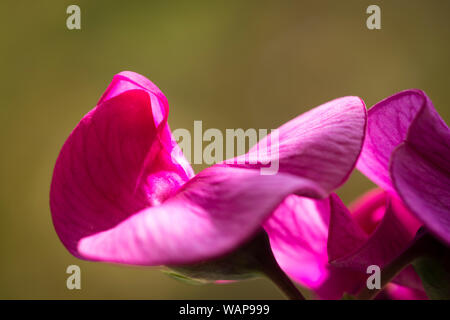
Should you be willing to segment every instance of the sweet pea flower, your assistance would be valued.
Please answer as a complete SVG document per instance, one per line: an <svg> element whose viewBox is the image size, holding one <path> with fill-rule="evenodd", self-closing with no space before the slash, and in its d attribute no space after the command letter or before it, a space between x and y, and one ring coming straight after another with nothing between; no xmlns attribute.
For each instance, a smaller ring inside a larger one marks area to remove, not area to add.
<svg viewBox="0 0 450 320"><path fill-rule="evenodd" d="M347 209L337 196L332 196L333 208L331 215L328 242L328 256L331 264L335 267L354 270L365 273L368 266L375 265L382 269L397 257L413 240L421 224L409 211L403 204L400 199L380 189L374 189L359 198ZM426 295L419 277L410 265L395 277L385 290L384 297L393 299L426 299Z"/></svg>
<svg viewBox="0 0 450 320"><path fill-rule="evenodd" d="M366 271L368 266L375 264L383 267L399 254L413 238L420 224L401 203L400 199L390 198L386 192L377 189L363 196L347 208L335 193L323 200L308 199L292 194L277 208L273 218L268 220L264 226L270 237L272 250L281 268L294 280L314 293L316 298L325 299L341 299L345 293L355 295L366 285L367 275ZM414 270L410 266L399 274L384 294L384 298L403 299L407 298L422 299L426 298L421 282Z"/></svg>
<svg viewBox="0 0 450 320"><path fill-rule="evenodd" d="M378 103L369 110L366 138L362 152L357 164L357 168L379 186L379 189L369 193L358 200L352 209L353 215L343 206L338 210L332 211L328 242L329 259L334 266L362 271L369 265L385 267L411 245L419 228L423 225L438 238L448 245L450 228L450 170L450 131L434 108L430 99L421 90L407 90L396 94ZM405 297L426 298L421 282L413 268L409 265L392 281L404 287L395 289L387 288L387 292Z"/></svg>
<svg viewBox="0 0 450 320"><path fill-rule="evenodd" d="M277 131L279 139L277 158L279 165L278 173L271 175L260 175L261 164L223 162L212 166L195 175L172 136L167 120L169 109L165 96L154 84L141 75L131 72L122 72L115 76L95 108L85 115L70 135L61 150L55 165L50 193L50 204L55 231L69 252L81 259L146 266L191 264L223 256L233 251L250 239L264 226L268 226L272 223L283 224L284 213L279 214L279 206L288 195L319 199L325 198L348 177L354 167L362 147L366 123L365 105L358 97L343 97L321 105L281 126ZM249 158L260 148L259 144L249 151Z"/></svg>
<svg viewBox="0 0 450 320"><path fill-rule="evenodd" d="M339 268L329 264L327 244L333 200L332 196L325 199L309 199L295 195L290 195L276 210L272 218L265 222L264 227L269 236L272 250L277 261L282 270L303 287L307 288L314 294L314 298L325 299L340 299L344 293L355 294L365 281L364 274L350 269Z"/></svg>
<svg viewBox="0 0 450 320"><path fill-rule="evenodd" d="M314 200L292 195L277 209L278 221L271 219L266 224L266 229L271 237L272 249L282 269L300 284L313 290L317 297L325 299L338 299L345 293L356 294L365 284L367 277L366 268L371 265L386 266L410 245L422 223L447 244L450 236L450 191L448 187L450 183L450 137L448 128L435 110L429 98L420 90L406 90L382 101L369 110L367 131L363 149L357 165L361 171L382 188L370 192L359 199L348 209L335 194L324 200ZM397 299L413 298L418 300L426 298L420 279L411 266L404 269L385 290L383 296Z"/></svg>

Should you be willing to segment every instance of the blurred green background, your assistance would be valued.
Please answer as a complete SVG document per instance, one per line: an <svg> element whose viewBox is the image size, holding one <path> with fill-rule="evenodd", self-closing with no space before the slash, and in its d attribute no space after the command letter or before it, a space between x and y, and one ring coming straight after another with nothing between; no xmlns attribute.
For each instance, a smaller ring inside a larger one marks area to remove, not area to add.
<svg viewBox="0 0 450 320"><path fill-rule="evenodd" d="M125 267L77 260L66 251L55 234L50 217L48 196L53 166L62 144L83 115L94 106L115 73L129 69L143 74L156 83L166 95L172 108L169 121L172 128L193 128L193 120L203 120L203 128L274 128L308 109L339 96L360 95L368 106L400 90L415 87L426 91L445 120L449 119L450 0L421 1L310 0L306 1L203 1L166 2L144 1L23 1L3 0L0 5L1 19L0 37L1 96L0 221L0 298L122 298L126 299L203 298L207 299L232 298L278 299L283 297L269 281L263 279L225 285L192 286L173 280L154 268ZM372 184L356 172L339 193L347 204ZM67 291L65 270L69 264L78 264L82 271L82 290ZM366 8L371 4L381 5L382 29L374 32L366 28ZM66 7L77 3L81 8L81 30L66 29Z"/></svg>

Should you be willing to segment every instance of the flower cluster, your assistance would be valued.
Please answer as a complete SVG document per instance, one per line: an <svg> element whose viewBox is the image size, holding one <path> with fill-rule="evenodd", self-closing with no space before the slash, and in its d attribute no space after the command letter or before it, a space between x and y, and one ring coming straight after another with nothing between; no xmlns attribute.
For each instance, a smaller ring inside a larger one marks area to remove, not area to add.
<svg viewBox="0 0 450 320"><path fill-rule="evenodd" d="M406 90L379 102L367 112L363 100L357 97L339 98L319 106L281 126L277 131L277 152L272 155L279 164L278 173L271 175L260 175L261 164L226 160L195 174L172 135L168 122L169 105L164 95L149 79L132 72L121 72L115 76L95 108L85 115L67 139L55 164L50 193L50 205L55 229L64 246L76 257L89 260L147 266L167 266L188 274L209 274L203 278L213 281L237 280L244 269L242 261L258 256L250 269L258 271L258 263L264 265L264 259L274 258L281 271L303 287L311 290L317 299L340 299L344 294L357 295L366 288L367 266L376 265L391 275L379 297L426 299L423 282L409 260L396 269L397 264L420 243L418 232L421 228L447 250L450 243L450 131L424 92L417 90ZM362 196L347 208L334 192L345 182L355 167L380 187ZM248 245L262 232L268 236L269 254L262 258L255 245ZM251 157L265 141L261 141L245 155Z"/></svg>

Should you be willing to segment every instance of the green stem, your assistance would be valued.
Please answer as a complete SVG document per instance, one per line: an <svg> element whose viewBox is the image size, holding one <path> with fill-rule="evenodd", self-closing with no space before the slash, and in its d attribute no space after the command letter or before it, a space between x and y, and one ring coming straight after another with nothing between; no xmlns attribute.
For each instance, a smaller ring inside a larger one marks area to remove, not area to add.
<svg viewBox="0 0 450 320"><path fill-rule="evenodd" d="M427 233L419 233L415 240L406 250L390 263L382 269L381 274L381 284L380 289L369 289L366 287L357 295L357 299L364 300L374 299L383 288L392 280L406 267L414 261L415 259L428 253L433 246L435 239Z"/></svg>
<svg viewBox="0 0 450 320"><path fill-rule="evenodd" d="M265 275L286 295L288 299L293 300L305 300L305 298L294 284L281 269L275 261L275 262L271 267L264 270Z"/></svg>
<svg viewBox="0 0 450 320"><path fill-rule="evenodd" d="M293 300L305 300L304 296L301 293L295 285L285 273L279 266L274 256L270 245L270 241L266 233L262 231L255 237L255 241L258 245L259 250L253 250L258 253L256 253L256 258L260 267L260 271L266 276L286 295L288 299Z"/></svg>

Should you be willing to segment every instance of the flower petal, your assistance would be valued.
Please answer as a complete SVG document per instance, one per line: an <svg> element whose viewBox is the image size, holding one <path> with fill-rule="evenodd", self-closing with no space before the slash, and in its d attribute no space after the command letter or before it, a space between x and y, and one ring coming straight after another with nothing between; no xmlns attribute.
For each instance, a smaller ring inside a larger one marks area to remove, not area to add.
<svg viewBox="0 0 450 320"><path fill-rule="evenodd" d="M450 170L450 131L444 120L440 117L429 98L423 93L425 101L424 105L410 126L406 140L408 144L415 148L418 151L430 162L441 169L443 173L449 174Z"/></svg>
<svg viewBox="0 0 450 320"><path fill-rule="evenodd" d="M394 149L405 140L410 126L419 111L426 103L427 99L424 93L418 90L407 90L396 94L378 103L368 110L367 134L361 154L357 164L357 168L376 184L386 191L395 192L390 179L389 170L389 160Z"/></svg>
<svg viewBox="0 0 450 320"><path fill-rule="evenodd" d="M386 192L376 189L369 192L356 201L351 215L342 202L336 195L332 195L331 203L332 209L328 241L328 255L332 265L345 269L349 268L363 272L372 264L383 266L398 255L408 245L408 239L413 238L415 233L421 225L402 204L400 200L392 199ZM412 268L406 268L393 281L398 284L402 284L412 288L423 290L420 280ZM386 205L390 200L393 204L389 209L395 208L395 214L386 212ZM373 215L377 216L381 210L383 216L374 218ZM360 226L365 226L364 230Z"/></svg>
<svg viewBox="0 0 450 320"><path fill-rule="evenodd" d="M62 242L72 254L78 256L77 247L79 239L115 226L132 214L144 208L161 202L176 191L189 177L190 168L178 163L172 155L173 147L170 137L163 133L168 131L164 118L156 119L154 111L165 104L154 93L146 89L134 89L135 85L126 85L127 82L120 77L120 81L115 77L113 81L120 88L110 87L98 105L83 118L66 141L60 153L55 165L50 193L50 205L55 228Z"/></svg>
<svg viewBox="0 0 450 320"><path fill-rule="evenodd" d="M329 198L321 200L306 199L292 194L276 209L272 216L264 225L265 230L269 234L272 250L279 265L288 275L303 286L313 290L318 298L325 299L340 299L344 292L351 293L356 293L364 281L365 274L357 271L340 269L328 264L327 245L328 231L330 215L330 202Z"/></svg>
<svg viewBox="0 0 450 320"><path fill-rule="evenodd" d="M346 207L337 195L333 194L330 200L331 209L330 226L328 236L328 242L327 247L329 260L333 261L347 255L363 245L367 241L368 236L356 222L356 221L351 215Z"/></svg>
<svg viewBox="0 0 450 320"><path fill-rule="evenodd" d="M411 211L424 223L426 227L448 245L450 245L450 174L446 173L444 168L438 167L425 158L407 143L396 149L392 157L391 170L394 183L400 196Z"/></svg>
<svg viewBox="0 0 450 320"><path fill-rule="evenodd" d="M166 124L169 112L169 106L166 98L159 88L149 80L143 76L134 72L128 71L124 71L115 75L112 81L96 105L102 104L101 103L130 90L136 89L145 91L151 94L153 119L156 127L161 123Z"/></svg>
<svg viewBox="0 0 450 320"><path fill-rule="evenodd" d="M379 188L376 188L367 192L354 201L349 207L349 209L354 219L358 226L362 228L366 234L371 234L376 228L379 224L385 214L387 194L385 191Z"/></svg>
<svg viewBox="0 0 450 320"><path fill-rule="evenodd" d="M423 289L417 289L404 286L390 282L385 288L378 296L377 299L401 300L428 300L426 293Z"/></svg>
<svg viewBox="0 0 450 320"><path fill-rule="evenodd" d="M323 197L324 193L316 184L308 180L286 174L279 174L270 176L260 175L260 171L216 165L203 171L183 186L177 194L160 205L142 210L110 230L82 239L78 248L83 257L88 259L130 264L149 265L175 265L193 263L220 256L229 252L251 237L260 227L263 222L287 195L295 193L310 197Z"/></svg>
<svg viewBox="0 0 450 320"><path fill-rule="evenodd" d="M190 178L194 176L193 170L186 158L184 156L176 141L172 135L167 121L169 113L169 107L168 102L165 96L158 87L145 77L137 73L129 71L123 71L114 76L112 81L102 96L97 104L98 105L124 92L135 89L144 91L149 94L151 102L151 109L154 123L160 133L158 137L165 149L171 150L172 162L185 171L186 175Z"/></svg>
<svg viewBox="0 0 450 320"><path fill-rule="evenodd" d="M293 195L285 199L283 203L275 210L272 217L264 224L264 228L268 234L270 239L272 249L279 264L283 270L307 287L313 287L322 281L327 272L325 271L324 261L327 262L326 241L328 232L329 208L329 199L317 200L303 198Z"/></svg>
<svg viewBox="0 0 450 320"><path fill-rule="evenodd" d="M325 190L329 192L341 185L348 177L353 169L361 150L365 134L366 118L366 111L364 103L360 98L351 96L333 100L315 108L286 123L276 130L276 135L272 134L266 136L246 154L226 161L226 165L250 168L265 168L264 163L274 163L278 161L278 171L297 175L315 181Z"/></svg>
<svg viewBox="0 0 450 320"><path fill-rule="evenodd" d="M450 130L433 107L428 98L426 103L411 125L405 142L396 149L392 156L390 170L393 182L399 195L408 207L426 226L433 233L450 246Z"/></svg>
<svg viewBox="0 0 450 320"><path fill-rule="evenodd" d="M410 244L421 225L416 220L403 205L401 201L393 196L387 198L387 202L386 211L380 223L373 233L363 242L358 246L356 240L354 250L349 250L341 256L333 255L334 260L331 263L336 266L365 271L368 266L373 265L377 265L382 268L399 255ZM336 223L331 223L330 228L330 236L335 236L331 238L329 243L336 242L339 237L346 238L350 237L338 228L342 224ZM342 219L343 214L347 215L347 221L350 214L349 210L343 211L345 207L340 205L341 210L331 210L332 221ZM334 197L333 201L337 201Z"/></svg>

